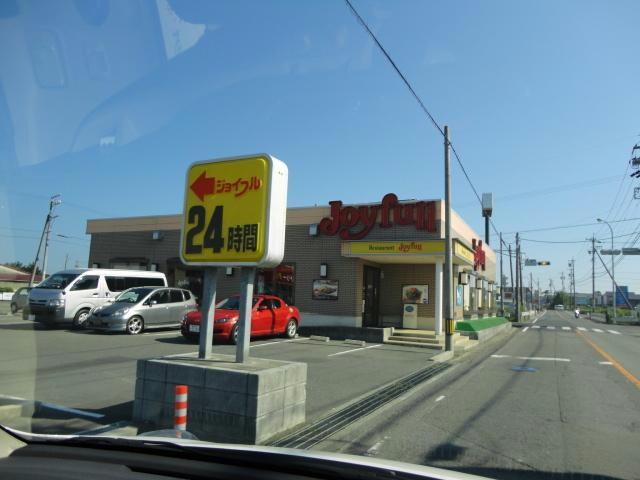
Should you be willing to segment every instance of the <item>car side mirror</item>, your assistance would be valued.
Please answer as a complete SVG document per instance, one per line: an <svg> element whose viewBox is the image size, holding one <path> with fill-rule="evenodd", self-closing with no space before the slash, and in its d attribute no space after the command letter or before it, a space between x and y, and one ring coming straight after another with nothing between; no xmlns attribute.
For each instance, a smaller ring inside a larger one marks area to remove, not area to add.
<svg viewBox="0 0 640 480"><path fill-rule="evenodd" d="M269 309L270 308L266 305L261 305L258 307L258 311L264 311Z"/></svg>
<svg viewBox="0 0 640 480"><path fill-rule="evenodd" d="M153 306L157 304L159 302L156 300L150 300L148 303L149 306Z"/></svg>

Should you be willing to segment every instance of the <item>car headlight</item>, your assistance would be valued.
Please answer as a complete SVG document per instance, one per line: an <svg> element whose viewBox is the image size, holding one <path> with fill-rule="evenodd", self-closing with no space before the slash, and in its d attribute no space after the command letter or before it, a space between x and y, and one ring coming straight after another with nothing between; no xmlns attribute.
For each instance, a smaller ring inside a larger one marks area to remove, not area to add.
<svg viewBox="0 0 640 480"><path fill-rule="evenodd" d="M230 318L225 317L218 319L217 319L213 322L218 324L225 323L226 323L230 321Z"/></svg>
<svg viewBox="0 0 640 480"><path fill-rule="evenodd" d="M48 305L54 307L63 307L65 304L65 300L63 299L51 299L48 301Z"/></svg>
<svg viewBox="0 0 640 480"><path fill-rule="evenodd" d="M114 314L119 315L124 315L129 312L130 308L129 307L125 307L125 308L120 309Z"/></svg>

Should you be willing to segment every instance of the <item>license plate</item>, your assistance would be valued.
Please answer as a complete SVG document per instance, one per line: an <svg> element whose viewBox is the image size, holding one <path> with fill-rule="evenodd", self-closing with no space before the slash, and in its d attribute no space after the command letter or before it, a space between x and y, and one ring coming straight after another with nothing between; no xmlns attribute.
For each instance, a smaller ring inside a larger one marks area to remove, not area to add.
<svg viewBox="0 0 640 480"><path fill-rule="evenodd" d="M198 325L189 325L189 332L194 333L199 333L200 329L200 326Z"/></svg>

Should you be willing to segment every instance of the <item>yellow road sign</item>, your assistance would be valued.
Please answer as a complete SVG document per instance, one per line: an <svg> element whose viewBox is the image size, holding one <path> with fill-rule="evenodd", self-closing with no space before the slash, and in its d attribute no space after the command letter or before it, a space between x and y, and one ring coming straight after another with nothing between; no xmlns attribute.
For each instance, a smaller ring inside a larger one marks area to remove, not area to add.
<svg viewBox="0 0 640 480"><path fill-rule="evenodd" d="M233 266L273 266L281 262L284 250L284 237L288 170L285 164L277 159L265 154L258 154L244 157L226 158L195 163L190 166L187 172L180 251L183 262L190 265Z"/></svg>

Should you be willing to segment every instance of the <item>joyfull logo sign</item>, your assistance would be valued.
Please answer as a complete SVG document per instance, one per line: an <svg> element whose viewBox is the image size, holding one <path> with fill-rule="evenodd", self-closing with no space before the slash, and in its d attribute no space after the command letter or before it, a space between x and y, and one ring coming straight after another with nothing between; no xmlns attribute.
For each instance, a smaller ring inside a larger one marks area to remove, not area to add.
<svg viewBox="0 0 640 480"><path fill-rule="evenodd" d="M480 268L484 271L486 268L486 255L484 250L482 247L482 240L472 239L472 247L474 259L474 270L476 271L480 269Z"/></svg>

